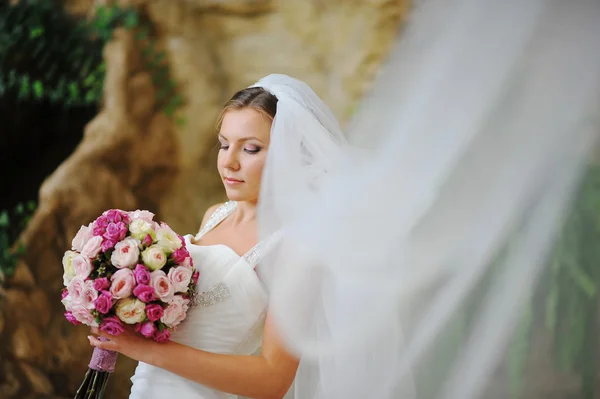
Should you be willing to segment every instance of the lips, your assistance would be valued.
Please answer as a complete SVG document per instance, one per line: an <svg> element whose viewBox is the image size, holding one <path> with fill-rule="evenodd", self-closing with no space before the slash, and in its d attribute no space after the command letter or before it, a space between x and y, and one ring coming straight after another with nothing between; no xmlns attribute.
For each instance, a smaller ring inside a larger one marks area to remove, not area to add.
<svg viewBox="0 0 600 399"><path fill-rule="evenodd" d="M224 179L226 183L231 184L236 184L243 183L243 180L240 180L232 178L225 177Z"/></svg>

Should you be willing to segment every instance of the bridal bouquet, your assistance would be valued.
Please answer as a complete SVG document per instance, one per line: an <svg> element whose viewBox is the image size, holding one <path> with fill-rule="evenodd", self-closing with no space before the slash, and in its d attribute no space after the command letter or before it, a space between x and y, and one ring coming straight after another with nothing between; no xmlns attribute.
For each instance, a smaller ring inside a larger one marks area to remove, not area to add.
<svg viewBox="0 0 600 399"><path fill-rule="evenodd" d="M64 267L62 301L66 309L65 317L73 324L83 324L94 327L113 335L123 333L126 324L132 326L135 331L147 338L160 342L169 341L171 330L184 320L198 279L198 272L193 270L193 262L186 248L185 241L166 224L154 222L152 212L138 210L133 212L112 209L105 212L88 226L82 226L72 241L72 249L65 252L62 263ZM95 348L84 381L78 391L76 398L102 398L108 378L115 367L117 353Z"/></svg>

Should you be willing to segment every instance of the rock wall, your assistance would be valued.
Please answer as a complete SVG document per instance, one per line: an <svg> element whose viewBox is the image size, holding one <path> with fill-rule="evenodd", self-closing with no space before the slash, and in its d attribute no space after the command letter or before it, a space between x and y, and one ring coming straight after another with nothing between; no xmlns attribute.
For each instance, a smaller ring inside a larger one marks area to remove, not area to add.
<svg viewBox="0 0 600 399"><path fill-rule="evenodd" d="M223 199L223 191L214 166L216 138L214 123L221 106L234 92L273 72L290 74L309 83L343 121L348 116L357 100L370 84L408 9L408 0L132 0L119 3L137 6L149 17L155 28L154 34L159 46L165 49L172 74L185 100L178 116L186 119L184 126L178 126L157 107L154 101L155 90L150 75L144 69L133 38L126 31L117 31L105 50L107 73L102 111L86 126L84 139L74 153L44 182L39 194L39 207L22 238L28 249L27 255L0 296L0 338L5 344L0 349L0 398L46 398L71 397L83 377L91 352L87 339L88 328L71 326L64 319L60 296L62 281L61 257L80 225L89 222L107 208L150 209L181 233L196 232L206 207ZM134 362L121 357L107 397L126 398ZM94 7L110 1L70 0L66 2L73 13L83 15L93 13Z"/></svg>

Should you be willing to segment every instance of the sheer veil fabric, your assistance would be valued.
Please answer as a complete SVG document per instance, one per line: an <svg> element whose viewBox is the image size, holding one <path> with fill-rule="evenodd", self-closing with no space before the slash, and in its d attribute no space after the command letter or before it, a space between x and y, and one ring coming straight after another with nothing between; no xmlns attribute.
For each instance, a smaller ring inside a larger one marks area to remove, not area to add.
<svg viewBox="0 0 600 399"><path fill-rule="evenodd" d="M469 329L469 338L446 371L437 398L466 399L479 397L509 338L523 303L527 301L544 271L544 258L598 136L600 77L600 2L593 0L506 0L428 0L415 9L408 25L344 135L331 111L306 84L284 75L271 75L256 82L279 99L261 191L259 218L261 239L277 236L277 243L260 266L271 294L270 309L287 344L302 358L296 382L295 399L416 398L412 372L492 265L498 271ZM510 239L514 244L500 262L492 262Z"/></svg>

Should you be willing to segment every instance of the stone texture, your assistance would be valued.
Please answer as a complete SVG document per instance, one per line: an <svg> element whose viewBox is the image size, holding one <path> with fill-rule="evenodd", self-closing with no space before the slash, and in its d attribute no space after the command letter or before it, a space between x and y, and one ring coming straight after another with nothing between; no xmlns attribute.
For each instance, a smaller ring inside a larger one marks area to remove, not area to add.
<svg viewBox="0 0 600 399"><path fill-rule="evenodd" d="M5 360L0 364L1 368L0 389L0 398L19 398L18 394L22 387L22 383L19 378L16 372L16 367L15 363L9 360Z"/></svg>
<svg viewBox="0 0 600 399"><path fill-rule="evenodd" d="M40 329L30 322L19 322L12 336L12 353L17 359L39 365L44 363L46 354L44 346L45 340L41 333Z"/></svg>
<svg viewBox="0 0 600 399"><path fill-rule="evenodd" d="M21 369L25 375L29 386L31 390L35 394L51 395L55 391L51 383L44 373L37 368L24 362L20 364Z"/></svg>
<svg viewBox="0 0 600 399"><path fill-rule="evenodd" d="M35 285L35 281L29 267L23 260L19 260L17 263L14 274L9 278L9 283L12 287L31 288Z"/></svg>

